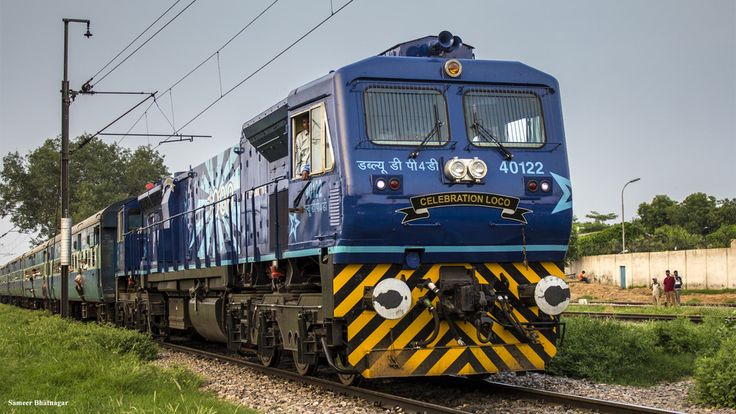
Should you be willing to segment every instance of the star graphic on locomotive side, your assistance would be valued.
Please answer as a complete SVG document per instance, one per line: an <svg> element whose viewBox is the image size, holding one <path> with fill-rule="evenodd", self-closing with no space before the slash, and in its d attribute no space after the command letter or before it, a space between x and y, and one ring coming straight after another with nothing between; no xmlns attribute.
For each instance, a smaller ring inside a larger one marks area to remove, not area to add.
<svg viewBox="0 0 736 414"><path fill-rule="evenodd" d="M293 235L293 239L296 240L297 236L298 235L296 235L299 224L301 223L298 217L297 213L290 213L289 218L289 238L291 239Z"/></svg>
<svg viewBox="0 0 736 414"><path fill-rule="evenodd" d="M572 197L570 180L569 179L556 174L552 172L550 172L553 177L563 191L563 194L552 212L554 214L572 208Z"/></svg>

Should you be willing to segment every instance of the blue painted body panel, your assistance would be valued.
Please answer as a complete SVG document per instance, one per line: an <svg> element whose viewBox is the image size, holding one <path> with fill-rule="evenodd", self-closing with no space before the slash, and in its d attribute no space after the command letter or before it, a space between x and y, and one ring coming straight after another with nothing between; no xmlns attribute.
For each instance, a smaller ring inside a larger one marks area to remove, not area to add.
<svg viewBox="0 0 736 414"><path fill-rule="evenodd" d="M138 198L144 221L142 236L127 236L124 254L126 268L136 274L316 255L325 249L335 263L403 263L406 251L417 251L425 263L447 262L562 261L566 253L572 218L572 200L558 82L551 76L521 63L462 59L463 75L455 80L442 74L444 59L378 56L349 65L292 91L286 101L289 118L316 105L324 105L335 157L335 166L331 171L311 177L309 182L291 178L292 143L287 139L285 156L269 160L244 136L240 141L240 150L231 147L185 174L175 177L173 190L161 185ZM503 155L497 148L469 146L462 103L463 91L480 87L533 93L540 98L547 141L539 148L509 148L516 163L542 165L534 171L546 177L554 177L551 193L525 194L525 174L502 172ZM376 145L367 138L363 92L369 84L409 86L429 85L444 92L448 110L450 141L446 146L424 147L414 161L408 157L414 146ZM460 206L429 209L429 217L402 224L411 197L452 192L498 194L519 200L518 209L527 209L526 223L507 219L499 208ZM481 183L457 184L445 182L442 169L445 161L456 156L462 158L480 157L488 166L488 175ZM376 175L403 179L400 193L377 194L372 187ZM275 107L247 124L251 126L275 112ZM291 122L285 122L286 137L291 137ZM300 192L299 206L294 205Z"/></svg>

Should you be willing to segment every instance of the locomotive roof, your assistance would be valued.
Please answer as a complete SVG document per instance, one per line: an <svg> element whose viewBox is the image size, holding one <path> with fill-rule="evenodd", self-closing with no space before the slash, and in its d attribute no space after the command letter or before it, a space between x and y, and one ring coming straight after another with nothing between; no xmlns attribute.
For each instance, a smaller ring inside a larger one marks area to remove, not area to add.
<svg viewBox="0 0 736 414"><path fill-rule="evenodd" d="M341 79L335 84L346 84L357 79L365 79L411 81L437 81L459 83L487 83L490 78L492 83L507 84L530 84L550 86L556 89L558 85L557 80L551 75L517 61L480 60L472 59L459 59L463 66L463 71L461 76L455 79L441 77L440 71L446 60L438 57L430 58L423 57L385 56L374 56L340 68L335 74Z"/></svg>

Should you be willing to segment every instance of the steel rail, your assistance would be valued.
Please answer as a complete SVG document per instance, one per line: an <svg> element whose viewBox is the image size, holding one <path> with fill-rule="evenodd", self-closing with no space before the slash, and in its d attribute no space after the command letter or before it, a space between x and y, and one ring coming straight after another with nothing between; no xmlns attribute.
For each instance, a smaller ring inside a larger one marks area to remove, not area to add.
<svg viewBox="0 0 736 414"><path fill-rule="evenodd" d="M612 319L626 321L671 321L680 318L686 318L694 323L703 323L705 318L703 315L679 315L657 314L644 314L626 313L604 312L567 311L562 314L566 316L579 317L585 316L598 319ZM726 322L732 322L736 320L733 317L723 317Z"/></svg>
<svg viewBox="0 0 736 414"><path fill-rule="evenodd" d="M585 304L575 303L571 303L571 305L602 306L621 306L644 307L651 307L654 305L650 302L639 302L617 301L589 301ZM678 306L689 307L736 307L736 303L682 303Z"/></svg>
<svg viewBox="0 0 736 414"><path fill-rule="evenodd" d="M162 347L215 360L225 361L257 370L264 373L295 381L318 386L339 393L357 397L376 402L385 406L398 406L410 412L446 414L467 414L468 412L452 408L355 386L347 386L340 383L320 378L300 375L294 372L277 368L272 368L231 356L166 342L161 344ZM577 408L594 410L598 412L621 414L681 414L680 412L619 402L586 397L490 381L471 380L459 377L453 377L451 381L455 382L458 387L466 389L470 385L478 385L485 389L514 395L526 400L537 401L542 400L550 403Z"/></svg>
<svg viewBox="0 0 736 414"><path fill-rule="evenodd" d="M569 394L538 389L490 381L485 381L491 389L508 393L515 394L525 399L532 400L543 400L552 403L567 405L577 408L588 409L600 412L622 414L681 414L681 412L620 402L592 398Z"/></svg>
<svg viewBox="0 0 736 414"><path fill-rule="evenodd" d="M318 386L331 391L361 398L392 407L398 406L408 411L431 414L467 414L467 412L451 408L372 390L359 387L347 386L340 383L310 376L303 376L291 371L267 367L257 363L246 361L239 358L180 345L165 342L160 344L162 347L212 359L225 361L257 370L264 373L295 381Z"/></svg>

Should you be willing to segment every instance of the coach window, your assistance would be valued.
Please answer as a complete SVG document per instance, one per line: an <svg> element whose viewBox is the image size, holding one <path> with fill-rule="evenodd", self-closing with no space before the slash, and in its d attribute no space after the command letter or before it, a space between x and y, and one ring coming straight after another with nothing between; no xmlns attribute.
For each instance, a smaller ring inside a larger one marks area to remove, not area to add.
<svg viewBox="0 0 736 414"><path fill-rule="evenodd" d="M332 169L334 165L334 157L330 134L327 125L324 105L320 105L296 115L291 118L293 154L293 177L300 177L305 170L311 175L321 174Z"/></svg>

